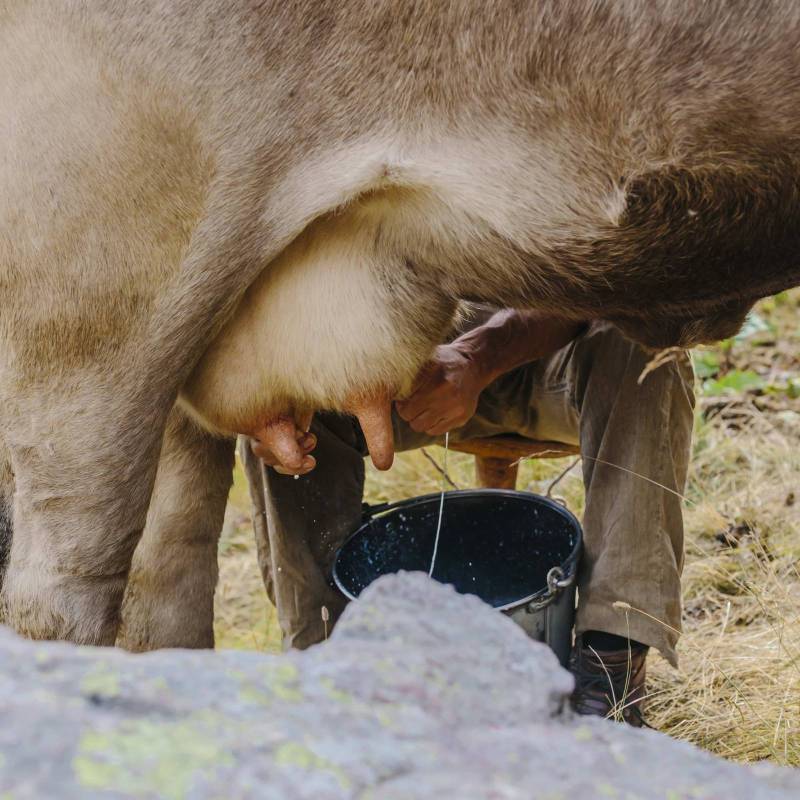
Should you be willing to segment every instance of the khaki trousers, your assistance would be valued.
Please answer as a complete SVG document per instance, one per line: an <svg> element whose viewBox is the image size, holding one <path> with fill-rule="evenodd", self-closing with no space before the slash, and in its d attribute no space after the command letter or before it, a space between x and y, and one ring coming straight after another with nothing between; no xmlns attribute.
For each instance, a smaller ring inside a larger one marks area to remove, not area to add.
<svg viewBox="0 0 800 800"><path fill-rule="evenodd" d="M610 326L598 323L553 356L505 374L482 393L476 415L464 427L451 433L451 441L512 432L535 439L580 444L586 496L583 524L585 548L578 580L576 633L597 630L629 637L658 649L673 665L677 663L675 647L681 622L680 577L683 560L683 527L681 501L689 461L694 402L692 369L687 353L653 371L639 385L638 380L650 357ZM318 438L316 470L296 480L262 467L243 439L241 452L250 484L259 561L269 595L276 606L285 646L304 648L324 639L323 605L329 614L328 631L346 603L328 581L337 548L362 521L365 443L355 420L342 415L320 414L311 427ZM398 451L433 443L434 439L414 432L395 415L394 426ZM668 628L637 612L623 613L612 606L619 600L664 622Z"/></svg>

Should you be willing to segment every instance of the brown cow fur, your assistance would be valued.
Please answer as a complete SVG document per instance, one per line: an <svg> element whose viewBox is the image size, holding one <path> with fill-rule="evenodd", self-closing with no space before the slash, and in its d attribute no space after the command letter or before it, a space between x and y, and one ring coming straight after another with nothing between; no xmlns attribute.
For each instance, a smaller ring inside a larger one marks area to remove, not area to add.
<svg viewBox="0 0 800 800"><path fill-rule="evenodd" d="M131 560L145 523L168 415L184 386L181 405L209 429L232 434L277 413L322 405L337 409L348 395L389 385L401 389L434 344L459 297L614 321L629 335L653 346L691 344L731 333L756 298L799 283L800 9L794 0L752 2L675 0L498 0L490 8L477 0L302 0L291 2L236 0L41 0L0 0L0 296L0 424L13 469L15 534L2 592L7 620L24 634L113 643Z"/></svg>

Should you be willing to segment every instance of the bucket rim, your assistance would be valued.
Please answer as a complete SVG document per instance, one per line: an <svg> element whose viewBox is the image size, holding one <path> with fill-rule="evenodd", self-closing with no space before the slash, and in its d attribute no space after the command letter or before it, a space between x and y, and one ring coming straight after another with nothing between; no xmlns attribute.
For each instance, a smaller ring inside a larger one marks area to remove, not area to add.
<svg viewBox="0 0 800 800"><path fill-rule="evenodd" d="M575 542L568 556L559 566L564 572L564 578L574 577L583 544L583 532L579 520L571 511L552 499L535 493L509 489L494 489L482 488L444 491L445 500L449 497L459 498L476 497L506 497L519 500L534 501L538 504L546 506L566 519L576 533ZM337 589L350 601L356 600L359 595L353 595L343 584L338 573L339 558L342 552L352 540L371 524L372 520L394 511L440 500L442 492L436 492L367 508L364 520L347 538L338 549L334 558L331 575ZM501 606L490 606L498 611L511 611L547 596L549 588L545 586L532 594ZM552 594L552 602L559 596L560 592Z"/></svg>

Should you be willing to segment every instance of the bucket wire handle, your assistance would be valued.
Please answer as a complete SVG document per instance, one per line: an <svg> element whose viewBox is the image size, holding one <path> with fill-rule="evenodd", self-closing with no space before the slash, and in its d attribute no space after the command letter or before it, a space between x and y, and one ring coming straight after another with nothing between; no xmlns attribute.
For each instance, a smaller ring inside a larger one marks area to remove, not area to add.
<svg viewBox="0 0 800 800"><path fill-rule="evenodd" d="M555 566L549 570L546 580L550 596L556 594L562 590L570 587L575 582L575 572L565 578L563 570L560 566Z"/></svg>
<svg viewBox="0 0 800 800"><path fill-rule="evenodd" d="M559 566L554 566L548 572L546 577L547 593L537 600L533 600L525 606L526 612L532 614L546 607L565 589L570 587L575 582L575 572L565 577L563 569Z"/></svg>

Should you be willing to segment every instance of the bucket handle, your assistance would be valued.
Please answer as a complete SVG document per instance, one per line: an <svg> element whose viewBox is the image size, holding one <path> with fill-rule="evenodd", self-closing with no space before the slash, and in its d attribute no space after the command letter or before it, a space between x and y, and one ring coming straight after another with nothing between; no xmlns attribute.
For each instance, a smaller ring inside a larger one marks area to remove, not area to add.
<svg viewBox="0 0 800 800"><path fill-rule="evenodd" d="M547 588L546 594L537 600L533 600L524 607L527 613L535 613L550 605L557 596L564 590L572 586L575 581L575 571L565 577L563 569L559 566L554 566L549 570L546 578Z"/></svg>

